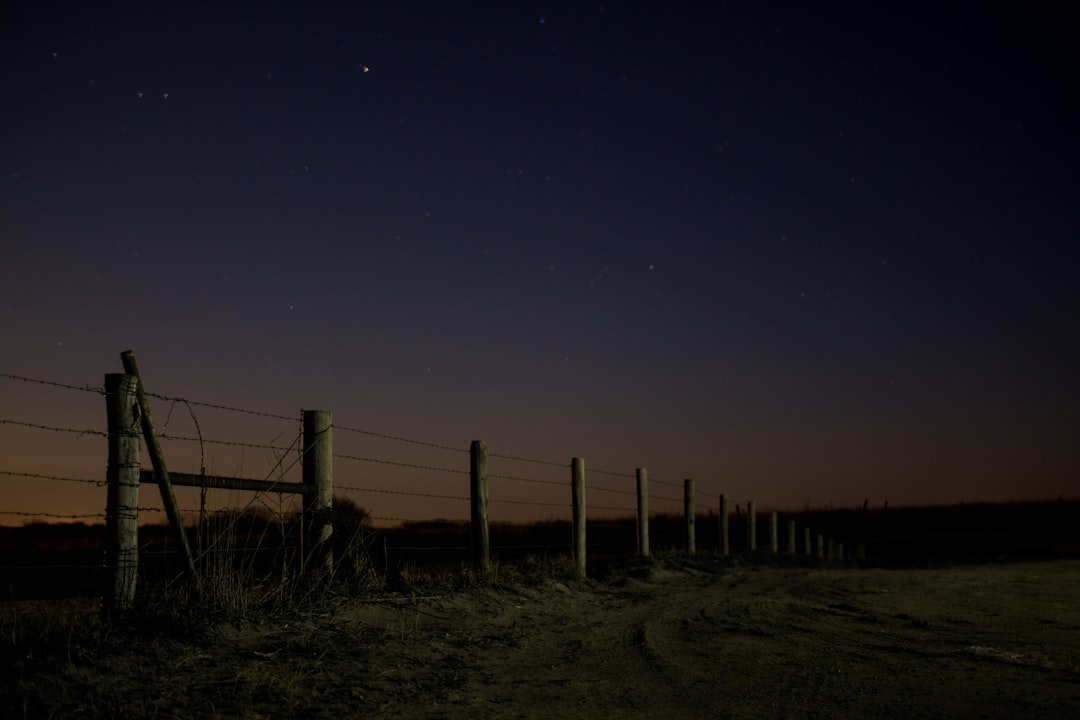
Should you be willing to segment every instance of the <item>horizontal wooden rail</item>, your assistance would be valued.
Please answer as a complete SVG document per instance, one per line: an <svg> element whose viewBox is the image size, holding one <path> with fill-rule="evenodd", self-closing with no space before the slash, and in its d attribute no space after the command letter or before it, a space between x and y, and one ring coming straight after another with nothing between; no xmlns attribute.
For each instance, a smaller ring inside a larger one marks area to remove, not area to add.
<svg viewBox="0 0 1080 720"><path fill-rule="evenodd" d="M259 492L311 494L315 491L311 486L293 482L280 482L263 480L169 472L172 485ZM142 469L140 473L140 483L145 484L157 483L153 471Z"/></svg>

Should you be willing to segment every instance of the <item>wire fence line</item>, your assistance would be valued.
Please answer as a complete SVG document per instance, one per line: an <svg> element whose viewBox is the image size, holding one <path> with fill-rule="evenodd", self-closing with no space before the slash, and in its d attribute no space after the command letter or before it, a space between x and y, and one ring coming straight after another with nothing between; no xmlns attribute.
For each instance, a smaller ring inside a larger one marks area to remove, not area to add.
<svg viewBox="0 0 1080 720"><path fill-rule="evenodd" d="M16 477L22 477L36 479L87 484L93 484L99 487L105 487L106 483L105 479L99 480L84 478L75 478L65 477L36 473L31 473L18 471L0 470L0 475L4 475Z"/></svg>
<svg viewBox="0 0 1080 720"><path fill-rule="evenodd" d="M0 419L0 425L14 425L32 429L63 433L75 434L80 436L87 435L92 435L104 437L109 437L107 432L95 429L62 427L50 426L18 420L8 419Z"/></svg>
<svg viewBox="0 0 1080 720"><path fill-rule="evenodd" d="M0 511L0 515L7 515L25 517L45 517L55 519L85 519L92 518L105 519L105 513L72 514L62 514L43 512L11 511Z"/></svg>
<svg viewBox="0 0 1080 720"><path fill-rule="evenodd" d="M53 381L38 379L6 373L0 373L1 378L65 389L92 393L104 395L105 391L103 387L79 386Z"/></svg>
<svg viewBox="0 0 1080 720"><path fill-rule="evenodd" d="M302 433L288 446L271 443L244 442L204 437L194 408L203 408L293 423L303 419L298 416L195 400L173 395L147 392L146 396L168 404L163 428L168 427L178 404L186 406L198 436L161 432L158 437L166 441L199 444L201 454L204 445L273 451L278 456L264 478L287 485L282 479L302 460ZM349 425L331 424L335 431L460 454L470 453L467 447L374 431ZM332 453L333 458L346 461L370 463L435 473L469 475L470 471L464 467L456 468L347 453ZM338 485L336 491L466 502L471 498L457 495L354 485ZM105 395L104 388L77 385L0 372L0 379L31 383L67 390ZM569 469L573 463L517 454L492 452L487 456L495 460L524 463L550 468ZM487 477L494 480L560 488L570 487L569 479L559 480L504 473L488 473ZM108 433L97 429L62 427L5 419L0 423L38 430L107 437ZM493 504L567 509L573 506L568 502L548 502L537 499L509 499L491 498ZM3 475L69 482L104 485L104 481L81 478L66 478L53 475L0 470ZM588 491L628 497L636 497L636 490L590 484ZM633 480L635 473L590 467L587 471L588 475ZM589 510L632 514L635 507L589 504ZM274 494L273 490L256 491L239 512L245 511L267 494ZM681 483L649 478L654 485L679 488ZM680 503L680 498L652 494L652 498L661 502ZM373 519L402 522L421 522L416 520L369 515ZM204 505L198 509L184 509L185 513L206 512ZM719 499L719 495L698 491L701 496ZM24 513L48 518L53 515L38 513ZM200 472L205 475L204 461ZM98 514L85 517L102 517Z"/></svg>
<svg viewBox="0 0 1080 720"><path fill-rule="evenodd" d="M186 442L201 443L221 446L272 450L282 452L289 452L294 448L294 444L287 447L268 444L249 443L233 441L206 439L199 437L178 436L165 433L158 433L157 438L164 440Z"/></svg>
<svg viewBox="0 0 1080 720"><path fill-rule="evenodd" d="M386 440L394 441L448 451L458 453L469 453L469 448L455 447L447 444L408 438L402 436L380 433L362 429L338 425L334 424L334 429L339 431L355 433Z"/></svg>
<svg viewBox="0 0 1080 720"><path fill-rule="evenodd" d="M443 494L418 492L414 491L392 490L376 488L353 486L336 486L336 488L344 491L348 491L377 494L395 495L461 501L469 502L471 498L464 496L456 496Z"/></svg>
<svg viewBox="0 0 1080 720"><path fill-rule="evenodd" d="M414 469L454 474L469 474L468 470L457 468L450 468L433 466L411 463L407 463L376 458L334 453L333 456L336 459L342 459L363 462L374 463Z"/></svg>

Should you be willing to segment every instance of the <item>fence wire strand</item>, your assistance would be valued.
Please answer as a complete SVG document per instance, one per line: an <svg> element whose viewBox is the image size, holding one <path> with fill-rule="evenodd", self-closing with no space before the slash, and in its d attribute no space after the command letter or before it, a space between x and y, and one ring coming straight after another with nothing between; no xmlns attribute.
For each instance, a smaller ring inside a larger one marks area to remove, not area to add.
<svg viewBox="0 0 1080 720"><path fill-rule="evenodd" d="M92 435L108 437L108 432L94 429L83 429L49 426L22 421L7 419L0 419L0 424L9 424L34 429L66 433L76 434L80 436L85 435Z"/></svg>
<svg viewBox="0 0 1080 720"><path fill-rule="evenodd" d="M419 497L460 501L470 501L468 497L410 491L389 490L385 489L361 487L355 486L338 486L335 488L345 491L350 491L366 493Z"/></svg>
<svg viewBox="0 0 1080 720"><path fill-rule="evenodd" d="M564 468L570 468L571 464L568 462L558 462L505 454L493 453L489 453L488 457L513 461L536 464Z"/></svg>
<svg viewBox="0 0 1080 720"><path fill-rule="evenodd" d="M97 518L104 519L106 515L102 513L84 514L60 514L44 512L10 511L0 511L0 515L7 515L25 517L45 517L55 519L80 519Z"/></svg>
<svg viewBox="0 0 1080 720"><path fill-rule="evenodd" d="M351 432L381 439L405 443L437 449L453 452L459 452L468 453L470 449L466 448L456 447L445 444L412 439L394 435L375 432L358 428L338 425L334 425L333 429L347 432Z"/></svg>
<svg viewBox="0 0 1080 720"><path fill-rule="evenodd" d="M105 480L97 480L82 478L71 478L34 473L0 470L0 475L57 481L89 484L93 484L99 487L103 487L107 484Z"/></svg>
<svg viewBox="0 0 1080 720"><path fill-rule="evenodd" d="M3 378L65 389L85 392L89 392L101 395L105 394L105 388L89 386L79 386L63 383L32 378L5 373L0 373L0 378Z"/></svg>
<svg viewBox="0 0 1080 720"><path fill-rule="evenodd" d="M343 454L333 454L334 458L396 466L401 467L456 474L469 474L468 470L423 465L419 464L405 463L380 459Z"/></svg>

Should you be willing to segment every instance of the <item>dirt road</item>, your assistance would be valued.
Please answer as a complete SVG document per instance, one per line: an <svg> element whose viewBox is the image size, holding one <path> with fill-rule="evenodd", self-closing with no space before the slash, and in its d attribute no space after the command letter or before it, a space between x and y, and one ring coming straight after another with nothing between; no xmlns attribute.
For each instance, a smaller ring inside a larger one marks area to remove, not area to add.
<svg viewBox="0 0 1080 720"><path fill-rule="evenodd" d="M152 636L105 655L38 668L33 678L22 667L27 712L54 711L60 716L118 714L130 717L267 717L674 718L1080 718L1080 560L919 570L795 569L722 566L713 559L672 557L660 562L632 564L598 582L475 589L421 600L342 601L334 610L284 621L216 627L208 641Z"/></svg>

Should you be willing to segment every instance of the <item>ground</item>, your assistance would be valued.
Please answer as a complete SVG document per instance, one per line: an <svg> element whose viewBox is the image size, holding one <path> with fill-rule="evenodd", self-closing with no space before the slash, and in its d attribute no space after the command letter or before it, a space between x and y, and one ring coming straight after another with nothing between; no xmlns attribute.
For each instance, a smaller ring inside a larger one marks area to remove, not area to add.
<svg viewBox="0 0 1080 720"><path fill-rule="evenodd" d="M721 562L713 556L672 557L627 563L585 582L505 583L415 597L340 598L317 610L270 618L218 621L190 634L144 627L114 631L91 646L79 641L6 658L0 712L3 717L193 717L631 718L1080 718L1080 561L1066 560L898 570L759 566Z"/></svg>

